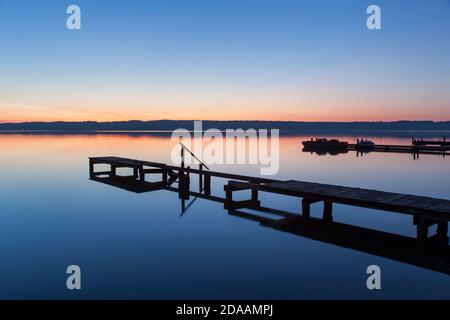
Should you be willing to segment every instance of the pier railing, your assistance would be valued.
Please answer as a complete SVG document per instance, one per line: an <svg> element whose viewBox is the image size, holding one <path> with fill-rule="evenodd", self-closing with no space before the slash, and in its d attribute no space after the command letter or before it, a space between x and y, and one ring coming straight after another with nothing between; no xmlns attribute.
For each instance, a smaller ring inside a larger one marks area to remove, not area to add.
<svg viewBox="0 0 450 320"><path fill-rule="evenodd" d="M204 192L204 185L203 187L204 181L206 186L210 191L210 175L204 175L203 172L203 167L208 170L209 170L208 166L201 160L190 150L184 144L180 142L181 149L180 153L181 157L181 167L184 168L185 166L185 151L187 151L193 158L199 162L199 174L198 172L199 180L199 186L200 192ZM183 176L183 173L179 173L182 175L179 177ZM187 179L189 179L189 175L187 175ZM186 179L186 177L182 177L182 179Z"/></svg>

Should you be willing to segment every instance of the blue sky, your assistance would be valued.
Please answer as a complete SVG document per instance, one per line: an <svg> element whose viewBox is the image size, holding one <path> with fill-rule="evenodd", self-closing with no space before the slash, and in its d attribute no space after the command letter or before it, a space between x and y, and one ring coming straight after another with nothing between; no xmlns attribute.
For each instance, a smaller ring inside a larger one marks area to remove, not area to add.
<svg viewBox="0 0 450 320"><path fill-rule="evenodd" d="M450 120L450 0L397 0L393 1L333 0L96 0L75 1L55 0L0 0L0 121L57 120L192 119L269 119L292 120L380 120L415 119ZM371 31L366 28L366 8L371 4L380 5L382 12L382 30ZM79 5L82 12L82 29L71 31L66 28L66 7L71 4Z"/></svg>

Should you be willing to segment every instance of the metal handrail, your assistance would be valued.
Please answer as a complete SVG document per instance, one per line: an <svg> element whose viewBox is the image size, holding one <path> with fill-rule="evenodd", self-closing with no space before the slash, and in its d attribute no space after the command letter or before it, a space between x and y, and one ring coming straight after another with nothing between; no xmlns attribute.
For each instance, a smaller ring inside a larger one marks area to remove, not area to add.
<svg viewBox="0 0 450 320"><path fill-rule="evenodd" d="M201 166L203 166L208 170L210 170L207 165L202 162L199 158L195 156L195 154L188 149L183 143L179 142L179 143L182 147L184 149L190 153L194 158L195 159L199 162ZM182 161L184 164L184 155L182 152L182 157L183 157Z"/></svg>

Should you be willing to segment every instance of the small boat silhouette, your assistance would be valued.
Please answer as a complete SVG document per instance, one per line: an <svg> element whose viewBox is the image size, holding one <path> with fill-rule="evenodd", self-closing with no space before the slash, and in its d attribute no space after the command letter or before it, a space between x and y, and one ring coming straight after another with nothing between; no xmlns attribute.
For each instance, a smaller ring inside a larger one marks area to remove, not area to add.
<svg viewBox="0 0 450 320"><path fill-rule="evenodd" d="M347 150L348 143L346 142L339 141L338 139L333 139L329 140L326 138L316 138L315 140L311 138L311 140L302 142L305 148L309 149L313 149L334 150Z"/></svg>

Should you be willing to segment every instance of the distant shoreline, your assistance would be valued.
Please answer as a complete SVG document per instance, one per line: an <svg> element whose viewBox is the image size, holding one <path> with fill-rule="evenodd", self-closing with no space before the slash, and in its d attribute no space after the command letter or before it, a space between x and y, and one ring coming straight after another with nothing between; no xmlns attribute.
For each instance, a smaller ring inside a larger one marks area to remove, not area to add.
<svg viewBox="0 0 450 320"><path fill-rule="evenodd" d="M439 122L431 121L417 121L367 122L312 122L290 121L224 121L206 120L202 122L203 130L212 129L217 129L223 131L227 129L279 129L281 133L298 132L322 132L326 131L369 132L380 131L403 132L407 131L424 132L441 132L450 131L450 121L443 121ZM165 120L143 121L132 120L130 121L102 122L89 121L83 122L66 122L62 121L54 122L34 122L12 123L0 123L0 132L22 131L23 132L65 132L82 133L121 132L168 132L182 128L190 131L194 131L194 120Z"/></svg>
<svg viewBox="0 0 450 320"><path fill-rule="evenodd" d="M125 133L164 133L171 134L174 130L4 130L0 129L0 134L11 133L64 133L87 134L99 134L118 133L116 134ZM321 133L319 132L328 133L395 133L409 133L413 132L420 133L450 133L450 129L448 130L320 130L316 130L312 129L310 130L283 130L282 132L287 134L292 133ZM186 130L191 133L198 132L194 130ZM203 130L202 132L207 132L207 130ZM227 130L218 130L224 132Z"/></svg>

